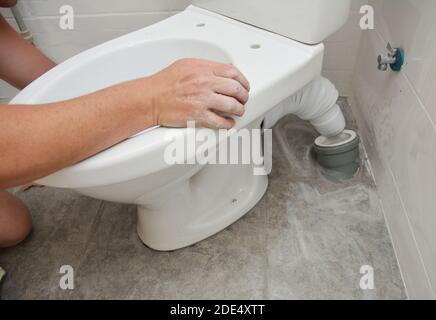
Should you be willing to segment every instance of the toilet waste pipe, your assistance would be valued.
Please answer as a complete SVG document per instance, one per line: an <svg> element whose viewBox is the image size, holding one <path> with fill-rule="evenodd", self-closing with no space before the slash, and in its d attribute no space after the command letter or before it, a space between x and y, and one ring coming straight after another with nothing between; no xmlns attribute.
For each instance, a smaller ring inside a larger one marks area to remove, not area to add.
<svg viewBox="0 0 436 320"><path fill-rule="evenodd" d="M309 121L322 136L329 137L333 137L342 133L345 128L345 118L340 108L337 104L337 100L339 95L337 90L333 84L327 79L320 76L304 87L295 94L282 102L266 115L264 123L264 128L271 128L282 118L288 114L294 114L300 118Z"/></svg>

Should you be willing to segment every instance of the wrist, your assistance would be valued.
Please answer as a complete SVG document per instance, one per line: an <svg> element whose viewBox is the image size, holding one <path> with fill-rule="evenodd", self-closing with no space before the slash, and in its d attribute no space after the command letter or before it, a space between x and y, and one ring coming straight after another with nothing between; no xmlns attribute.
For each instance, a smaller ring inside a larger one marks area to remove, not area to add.
<svg viewBox="0 0 436 320"><path fill-rule="evenodd" d="M155 84L155 82L152 76L151 77L145 78L144 81L147 81L146 82L144 87L147 88L148 94L148 98L150 107L149 111L152 117L153 126L156 126L161 125L160 112L160 110L159 105L160 107L159 98L159 94Z"/></svg>
<svg viewBox="0 0 436 320"><path fill-rule="evenodd" d="M139 117L143 118L147 125L147 127L150 127L159 125L159 114L157 106L157 96L153 85L153 81L150 77L131 81L124 84L128 88L123 88L128 94L127 100L129 101L130 105L135 111Z"/></svg>

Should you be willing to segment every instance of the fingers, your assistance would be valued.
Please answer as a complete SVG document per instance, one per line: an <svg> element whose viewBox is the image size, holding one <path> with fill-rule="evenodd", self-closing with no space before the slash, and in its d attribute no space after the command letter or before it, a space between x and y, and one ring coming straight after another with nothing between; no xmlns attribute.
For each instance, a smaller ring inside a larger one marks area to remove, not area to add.
<svg viewBox="0 0 436 320"><path fill-rule="evenodd" d="M231 129L235 125L235 121L233 119L221 116L212 111L207 111L204 115L200 125L211 129Z"/></svg>
<svg viewBox="0 0 436 320"><path fill-rule="evenodd" d="M194 120L198 125L214 129L232 129L236 122L229 116L242 116L245 111L245 105L249 98L250 85L244 75L233 65L198 59L182 59L155 75L159 80L152 83L159 83L163 88L155 100L157 118L160 125L173 127L184 126L184 122L188 119Z"/></svg>
<svg viewBox="0 0 436 320"><path fill-rule="evenodd" d="M240 102L240 103L245 105L248 101L249 97L249 91L237 81L232 79L219 77L216 82L214 89L216 93L234 98Z"/></svg>
<svg viewBox="0 0 436 320"><path fill-rule="evenodd" d="M235 115L240 117L241 116L245 113L245 108L243 104L242 104L236 99L235 98L220 94L216 94L213 98L209 104L209 109L216 111L230 114Z"/></svg>
<svg viewBox="0 0 436 320"><path fill-rule="evenodd" d="M220 94L216 94L212 102L209 106L209 110L205 111L202 118L201 125L208 128L215 129L231 129L235 124L234 119L225 116L218 113L223 113L232 114L238 116L242 116L245 111L244 105L234 98L224 95Z"/></svg>
<svg viewBox="0 0 436 320"><path fill-rule="evenodd" d="M249 82L243 74L234 65L228 64L219 64L219 65L214 71L215 75L219 77L222 77L232 79L237 81L248 91L250 91L250 86Z"/></svg>

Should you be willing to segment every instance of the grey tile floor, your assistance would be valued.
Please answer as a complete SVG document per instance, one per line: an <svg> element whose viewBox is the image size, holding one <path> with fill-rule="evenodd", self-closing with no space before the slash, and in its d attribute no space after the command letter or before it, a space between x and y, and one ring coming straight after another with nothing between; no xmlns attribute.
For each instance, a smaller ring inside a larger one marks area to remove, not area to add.
<svg viewBox="0 0 436 320"><path fill-rule="evenodd" d="M273 170L268 191L261 202L242 219L222 232L189 248L169 253L155 252L142 245L135 232L135 207L93 200L67 191L48 188L35 188L29 191L16 193L31 207L34 219L34 232L26 242L15 248L0 251L0 265L9 272L3 286L3 299L254 299L406 299L405 293L396 260L379 204L376 188L367 170L363 167L352 180L337 183L326 178L312 158L310 148L317 133L306 123L289 115L274 128ZM63 265L72 265L75 271L75 290L64 291L59 288L59 268ZM372 265L375 271L375 290L363 291L359 286L361 265ZM349 119L349 127L355 127L346 99L341 98L340 102Z"/></svg>

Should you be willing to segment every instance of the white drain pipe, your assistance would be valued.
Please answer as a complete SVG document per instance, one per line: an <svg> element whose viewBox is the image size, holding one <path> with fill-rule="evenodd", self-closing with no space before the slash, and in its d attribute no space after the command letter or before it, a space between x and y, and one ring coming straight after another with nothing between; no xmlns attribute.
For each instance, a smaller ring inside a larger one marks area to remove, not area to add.
<svg viewBox="0 0 436 320"><path fill-rule="evenodd" d="M283 117L288 114L294 114L304 120L309 121L322 136L331 137L337 136L343 132L346 126L344 116L340 108L337 104L337 100L339 95L337 90L333 84L327 79L323 77L319 77L313 81L291 97L287 99L267 114L264 123L265 128L271 128Z"/></svg>
<svg viewBox="0 0 436 320"><path fill-rule="evenodd" d="M27 27L17 6L17 5L13 7L12 6L11 10L18 26L21 34L23 38L33 44L33 37L30 31Z"/></svg>

